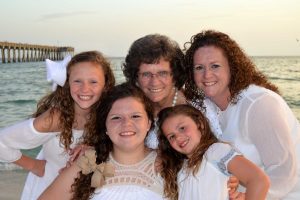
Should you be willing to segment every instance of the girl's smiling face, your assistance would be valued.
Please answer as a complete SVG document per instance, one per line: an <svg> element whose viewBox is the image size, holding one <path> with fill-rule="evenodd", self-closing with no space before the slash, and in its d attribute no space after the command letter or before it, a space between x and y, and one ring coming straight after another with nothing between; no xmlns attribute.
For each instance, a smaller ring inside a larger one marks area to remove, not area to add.
<svg viewBox="0 0 300 200"><path fill-rule="evenodd" d="M162 126L163 133L168 140L171 146L177 151L181 153L186 155L187 157L191 157L192 154L195 149L199 144L201 139L201 133L198 128L197 124L194 121L194 120L187 116L182 114L178 114L178 115L168 117L163 123Z"/></svg>
<svg viewBox="0 0 300 200"><path fill-rule="evenodd" d="M114 102L110 111L107 116L106 123L107 133L111 140L115 148L119 149L123 151L132 151L138 148L144 148L144 140L151 126L151 122L148 117L144 106L140 100L136 98L132 97L127 97L118 100Z"/></svg>
<svg viewBox="0 0 300 200"><path fill-rule="evenodd" d="M80 62L73 65L70 71L69 82L71 95L75 103L75 110L79 109L84 110L88 110L94 104L98 101L101 95L104 88L105 83L105 79L103 70L101 66L97 64L90 62Z"/></svg>

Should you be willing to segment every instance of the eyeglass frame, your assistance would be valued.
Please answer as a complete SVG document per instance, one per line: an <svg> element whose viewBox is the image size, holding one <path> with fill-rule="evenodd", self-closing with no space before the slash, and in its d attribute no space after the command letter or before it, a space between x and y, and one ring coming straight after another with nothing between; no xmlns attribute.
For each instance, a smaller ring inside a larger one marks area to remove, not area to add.
<svg viewBox="0 0 300 200"><path fill-rule="evenodd" d="M137 73L139 78L144 81L148 81L155 76L156 76L156 78L160 80L164 80L173 75L173 72L169 71L159 71L156 73L152 73L147 71L145 72L139 72Z"/></svg>

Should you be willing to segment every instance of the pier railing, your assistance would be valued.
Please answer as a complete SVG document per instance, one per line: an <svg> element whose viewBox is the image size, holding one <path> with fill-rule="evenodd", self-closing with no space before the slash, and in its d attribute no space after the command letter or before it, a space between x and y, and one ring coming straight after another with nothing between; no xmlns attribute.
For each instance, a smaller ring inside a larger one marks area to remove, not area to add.
<svg viewBox="0 0 300 200"><path fill-rule="evenodd" d="M18 43L4 42L0 42L0 55L2 63L21 62L32 62L43 61L47 58L48 58L52 60L61 60L63 59L65 55L69 54L73 55L74 53L74 48L72 47L66 47L50 46L42 45L26 44Z"/></svg>

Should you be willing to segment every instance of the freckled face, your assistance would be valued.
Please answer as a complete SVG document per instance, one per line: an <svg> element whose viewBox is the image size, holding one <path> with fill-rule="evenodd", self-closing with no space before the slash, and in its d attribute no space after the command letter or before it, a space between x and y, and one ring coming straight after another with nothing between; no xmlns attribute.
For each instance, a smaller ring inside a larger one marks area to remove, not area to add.
<svg viewBox="0 0 300 200"><path fill-rule="evenodd" d="M190 117L183 115L177 115L170 117L165 120L162 126L163 133L168 140L171 146L177 151L189 157L191 156L195 148L199 145L201 138L201 133L198 128L196 124Z"/></svg>
<svg viewBox="0 0 300 200"><path fill-rule="evenodd" d="M101 95L104 88L105 83L105 79L104 74L102 67L97 64L90 62L81 62L72 66L70 73L69 79L70 91L72 97L75 102L75 109L84 110L89 110L92 105L98 101Z"/></svg>
<svg viewBox="0 0 300 200"><path fill-rule="evenodd" d="M149 120L143 104L141 103L139 99L132 97L128 97L121 99L117 100L113 105L110 111L106 120L106 126L108 135L112 141L114 147L122 150L123 151L130 151L134 150L138 148L144 148L144 140L151 125L151 121Z"/></svg>
<svg viewBox="0 0 300 200"><path fill-rule="evenodd" d="M222 104L227 101L228 97L230 97L229 85L230 81L230 69L227 58L224 55L221 49L214 46L205 46L198 49L195 53L193 59L194 68L193 70L194 78L196 85L204 91L205 95L215 102L217 104Z"/></svg>

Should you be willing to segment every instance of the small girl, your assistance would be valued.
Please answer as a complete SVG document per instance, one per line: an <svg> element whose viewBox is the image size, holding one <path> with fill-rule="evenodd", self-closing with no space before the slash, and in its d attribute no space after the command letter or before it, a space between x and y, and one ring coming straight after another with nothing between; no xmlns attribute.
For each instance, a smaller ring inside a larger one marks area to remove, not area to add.
<svg viewBox="0 0 300 200"><path fill-rule="evenodd" d="M159 137L159 153L162 158L162 169L161 174L164 179L164 192L166 196L171 199L189 200L208 199L221 200L228 199L227 181L230 174L232 174L238 178L242 185L246 187L246 191L245 195L246 199L261 200L265 199L269 185L268 177L255 165L240 155L240 153L228 144L224 143L220 143L211 131L207 120L200 111L189 105L180 105L163 109L159 114L159 126L160 130Z"/></svg>
<svg viewBox="0 0 300 200"><path fill-rule="evenodd" d="M59 169L65 166L69 158L68 151L76 145L80 141L91 141L95 134L94 130L96 114L95 109L99 104L101 95L107 92L113 87L115 80L109 63L100 52L94 51L89 51L77 54L71 60L58 63L52 62L52 66L47 66L50 73L47 74L49 80L53 81L53 92L41 99L37 106L37 110L32 116L32 118L0 130L0 161L14 163L29 171L22 195L21 200L36 199L58 174ZM31 149L43 145L36 159L27 156L21 153L20 149Z"/></svg>

